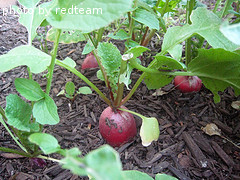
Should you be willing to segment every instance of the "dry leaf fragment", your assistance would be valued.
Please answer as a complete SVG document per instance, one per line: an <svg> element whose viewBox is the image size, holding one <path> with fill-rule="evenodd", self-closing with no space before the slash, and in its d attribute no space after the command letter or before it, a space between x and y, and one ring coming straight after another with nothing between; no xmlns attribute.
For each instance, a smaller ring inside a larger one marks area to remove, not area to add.
<svg viewBox="0 0 240 180"><path fill-rule="evenodd" d="M240 110L240 101L234 101L234 103L233 101L231 105L232 107L233 108L237 110Z"/></svg>
<svg viewBox="0 0 240 180"><path fill-rule="evenodd" d="M161 96L169 93L162 90L160 89L162 88L158 89L157 89L155 93L151 94L154 96Z"/></svg>
<svg viewBox="0 0 240 180"><path fill-rule="evenodd" d="M208 124L204 127L202 129L206 134L211 135L209 136L216 135L221 136L221 131L217 126L217 125L213 123L209 123L211 124Z"/></svg>

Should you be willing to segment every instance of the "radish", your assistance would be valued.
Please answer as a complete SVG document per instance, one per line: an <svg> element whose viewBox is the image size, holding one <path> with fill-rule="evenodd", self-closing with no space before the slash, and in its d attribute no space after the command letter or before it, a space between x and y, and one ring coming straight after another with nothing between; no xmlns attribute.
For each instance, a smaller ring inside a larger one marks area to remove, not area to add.
<svg viewBox="0 0 240 180"><path fill-rule="evenodd" d="M200 90L202 86L202 80L200 79L196 76L176 76L174 80L174 84L176 88L177 87L181 92L185 93L190 92L195 92L193 91L197 92L200 91Z"/></svg>
<svg viewBox="0 0 240 180"><path fill-rule="evenodd" d="M94 55L92 54L94 53L89 53L84 60L82 64L82 70L90 68L94 68L98 67L98 63Z"/></svg>
<svg viewBox="0 0 240 180"><path fill-rule="evenodd" d="M133 139L134 136L136 136L137 132L135 120L132 114L129 113L124 111L118 110L115 111L115 113L111 107L107 107L102 113L99 120L99 130L102 136L106 141L108 144L114 147L118 147L128 142ZM126 107L122 106L120 107L126 109L128 109Z"/></svg>

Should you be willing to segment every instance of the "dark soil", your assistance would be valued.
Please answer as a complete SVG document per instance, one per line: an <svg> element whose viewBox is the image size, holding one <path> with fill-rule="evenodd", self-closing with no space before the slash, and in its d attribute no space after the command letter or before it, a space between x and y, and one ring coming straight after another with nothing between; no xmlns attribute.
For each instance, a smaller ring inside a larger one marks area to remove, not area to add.
<svg viewBox="0 0 240 180"><path fill-rule="evenodd" d="M174 176L180 179L217 179L221 180L240 179L240 150L230 143L218 136L208 136L200 129L209 123L215 123L222 131L222 135L227 138L236 143L240 143L240 112L231 108L231 103L240 98L234 96L232 89L228 89L221 95L222 101L216 105L213 101L213 94L203 87L199 93L193 93L183 94L173 88L171 84L161 89L167 94L156 96L151 95L156 91L149 91L143 83L138 89L134 96L130 99L126 105L129 109L149 117L156 117L159 121L161 133L158 141L153 143L148 147L143 147L139 135L135 138L133 142L128 143L119 148L115 148L120 154L124 170L137 170L148 173L151 177L158 173L166 173ZM76 84L78 88L86 85L83 81L66 70L56 66L54 74L53 86L51 94L57 105L59 114L61 121L58 125L46 127L45 131L54 135L59 141L62 148L78 147L82 151L84 155L97 148L105 143L98 131L98 119L101 113L107 106L94 91L92 95L78 95L73 102L64 97L59 97L55 96L64 88L66 81L72 81ZM67 170L63 169L55 163L47 162L47 166L42 169L30 165L28 158L11 157L7 154L0 152L0 179L17 179L21 180L34 179L49 180L47 179L61 180L88 179L73 175ZM0 49L0 54L4 54L13 48L27 43L26 30L17 21L16 17L10 15L3 17L0 10L0 36L1 40ZM25 67L19 67L6 73L0 73L0 105L5 108L5 97L11 93L16 93L13 83L14 79L18 77L26 77L27 72ZM67 45L60 45L58 55L58 59L63 59L68 56L75 60L79 70L84 56L80 55L86 42L82 43ZM18 148L13 141L2 125L0 125L0 147ZM96 70L89 70L82 72L102 90L107 93L103 82L97 79L96 74ZM33 76L39 81L44 90L46 83L43 74ZM135 82L139 76L139 72L134 72L132 76ZM155 45L150 47L153 51L159 51L159 44L157 50ZM135 117L139 128L141 123L139 118ZM33 45L40 47L36 40ZM48 43L50 49L52 43Z"/></svg>

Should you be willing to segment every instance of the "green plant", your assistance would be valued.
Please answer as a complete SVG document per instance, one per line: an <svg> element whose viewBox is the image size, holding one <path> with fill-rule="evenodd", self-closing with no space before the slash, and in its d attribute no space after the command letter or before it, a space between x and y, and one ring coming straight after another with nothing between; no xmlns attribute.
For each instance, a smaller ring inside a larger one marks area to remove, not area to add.
<svg viewBox="0 0 240 180"><path fill-rule="evenodd" d="M68 98L72 100L74 100L76 98L77 94L86 94L84 95L91 94L92 92L92 91L89 87L85 86L84 87L80 87L76 93L76 88L74 83L71 81L70 81L66 83L65 86L65 91L64 89L60 91L57 95L57 96L64 95Z"/></svg>

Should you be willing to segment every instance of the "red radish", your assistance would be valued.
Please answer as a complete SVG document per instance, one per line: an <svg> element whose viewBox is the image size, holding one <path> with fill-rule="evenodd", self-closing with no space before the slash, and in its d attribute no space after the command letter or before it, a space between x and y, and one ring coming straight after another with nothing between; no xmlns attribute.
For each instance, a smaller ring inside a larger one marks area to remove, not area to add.
<svg viewBox="0 0 240 180"><path fill-rule="evenodd" d="M40 158L30 158L29 161L30 159L30 163L31 167L36 169L39 168L43 168L47 166L47 164L45 160Z"/></svg>
<svg viewBox="0 0 240 180"><path fill-rule="evenodd" d="M200 79L196 76L176 76L174 80L174 84L176 88L177 87L181 92L185 93L190 92L195 92L193 91L197 92L200 91L200 90L202 86L202 80Z"/></svg>
<svg viewBox="0 0 240 180"><path fill-rule="evenodd" d="M94 53L91 53L87 55L82 64L82 70L90 68L94 68L98 67L98 63L94 55L92 54Z"/></svg>
<svg viewBox="0 0 240 180"><path fill-rule="evenodd" d="M127 112L119 110L115 110L117 111L115 113L111 107L107 107L102 113L100 117L99 124L99 130L102 136L107 142L109 144L114 147L118 147L130 141L137 133L136 124L133 115ZM126 107L122 106L120 107L126 109L128 109Z"/></svg>

